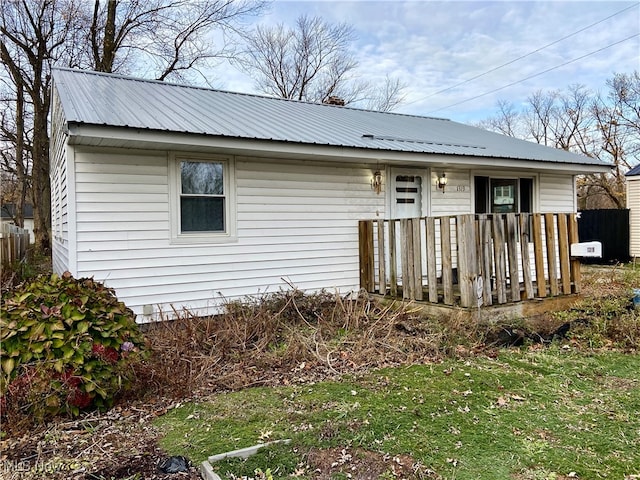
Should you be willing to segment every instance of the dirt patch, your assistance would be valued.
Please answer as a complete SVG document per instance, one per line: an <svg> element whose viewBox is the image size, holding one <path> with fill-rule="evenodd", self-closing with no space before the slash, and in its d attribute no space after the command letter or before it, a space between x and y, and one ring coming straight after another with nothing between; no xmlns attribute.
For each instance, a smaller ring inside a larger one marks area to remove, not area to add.
<svg viewBox="0 0 640 480"><path fill-rule="evenodd" d="M416 478L433 479L440 478L435 472L414 461L412 457L406 455L390 456L375 452L359 449L347 449L334 448L332 449L314 449L308 454L307 463L314 479L321 480L330 480L338 474L342 474L350 478L360 480L375 480L386 474L388 478Z"/></svg>
<svg viewBox="0 0 640 480"><path fill-rule="evenodd" d="M580 477L574 472L567 475L563 475L553 472L549 472L543 469L530 469L522 473L513 475L510 477L514 480L537 480L543 478L552 478L555 480L564 480L579 479Z"/></svg>
<svg viewBox="0 0 640 480"><path fill-rule="evenodd" d="M640 380L636 379L616 377L614 376L604 376L599 378L602 383L608 390L612 390L629 391L636 389L640 386Z"/></svg>
<svg viewBox="0 0 640 480"><path fill-rule="evenodd" d="M161 402L116 407L104 415L89 414L80 420L51 422L47 427L35 430L21 436L0 442L0 477L7 480L54 479L100 480L133 479L166 480L179 478L187 480L201 479L195 467L187 473L176 475L163 474L157 467L167 456L158 446L159 432L150 424L153 419L167 411L171 405Z"/></svg>

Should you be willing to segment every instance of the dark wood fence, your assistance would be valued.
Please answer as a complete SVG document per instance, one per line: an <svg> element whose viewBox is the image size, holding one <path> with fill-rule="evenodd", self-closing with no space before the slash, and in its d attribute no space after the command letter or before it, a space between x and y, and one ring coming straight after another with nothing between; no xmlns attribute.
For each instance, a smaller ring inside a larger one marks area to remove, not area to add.
<svg viewBox="0 0 640 480"><path fill-rule="evenodd" d="M369 292L437 303L467 307L515 302L528 299L575 293L580 291L580 262L570 258L570 244L578 241L576 214L537 214L466 215L387 220L362 220L359 224L360 286Z"/></svg>
<svg viewBox="0 0 640 480"><path fill-rule="evenodd" d="M597 210L585 210L578 213L578 225L579 237L581 242L598 241L602 242L602 258L584 259L584 263L599 263L626 262L630 260L630 234L629 209L601 209Z"/></svg>

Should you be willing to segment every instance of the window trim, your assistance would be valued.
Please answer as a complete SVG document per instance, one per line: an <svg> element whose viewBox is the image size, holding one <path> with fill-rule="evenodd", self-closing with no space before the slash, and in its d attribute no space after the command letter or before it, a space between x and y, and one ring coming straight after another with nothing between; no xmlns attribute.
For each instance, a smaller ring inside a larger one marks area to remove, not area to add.
<svg viewBox="0 0 640 480"><path fill-rule="evenodd" d="M477 170L479 171L471 171L472 200L473 212L477 214L475 199L476 194L475 189L475 177L489 177L489 193L491 189L490 186L492 179L504 179L508 180L517 179L517 213L521 213L520 196L520 179L528 179L532 180L531 191L531 212L524 212L527 213L534 213L539 212L539 175L535 173L516 172L512 173L496 174L496 172ZM490 197L487 199L489 210L491 210Z"/></svg>
<svg viewBox="0 0 640 480"><path fill-rule="evenodd" d="M231 156L211 155L174 152L169 155L168 170L169 175L170 217L170 232L172 244L213 244L237 241L236 209L237 211L235 173L235 159ZM225 209L225 231L217 232L181 232L180 228L181 196L181 171L180 166L182 161L206 162L211 163L219 163L223 165L223 194Z"/></svg>

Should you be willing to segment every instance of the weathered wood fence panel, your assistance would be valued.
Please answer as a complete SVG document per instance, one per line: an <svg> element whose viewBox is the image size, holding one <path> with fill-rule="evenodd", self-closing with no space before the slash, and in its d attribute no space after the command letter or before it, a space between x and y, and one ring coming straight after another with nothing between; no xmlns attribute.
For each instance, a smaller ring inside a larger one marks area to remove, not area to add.
<svg viewBox="0 0 640 480"><path fill-rule="evenodd" d="M447 216L440 218L441 246L442 268L443 299L446 305L454 305L454 296L452 272L453 272L451 249L451 218ZM429 298L433 303L437 303L437 298L435 302ZM434 238L434 247L435 245L435 236Z"/></svg>
<svg viewBox="0 0 640 480"><path fill-rule="evenodd" d="M537 296L541 298L545 297L547 291L546 287L545 266L543 251L542 234L542 218L541 214L534 214L532 224L535 261L536 278L537 286Z"/></svg>
<svg viewBox="0 0 640 480"><path fill-rule="evenodd" d="M360 268L360 287L370 292L375 289L374 276L374 253L373 230L373 222L369 221L359 221L359 246Z"/></svg>
<svg viewBox="0 0 640 480"><path fill-rule="evenodd" d="M367 220L359 222L360 286L372 293L400 295L405 299L419 300L468 307L476 306L480 300L485 305L509 303L539 297L563 295L580 292L580 279L579 261L569 256L569 245L577 241L576 214L546 213L542 214L524 214L466 215L388 220Z"/></svg>
<svg viewBox="0 0 640 480"><path fill-rule="evenodd" d="M29 244L29 234L28 230L20 228L14 225L6 224L2 224L0 231L0 264L4 266L23 259L26 255Z"/></svg>

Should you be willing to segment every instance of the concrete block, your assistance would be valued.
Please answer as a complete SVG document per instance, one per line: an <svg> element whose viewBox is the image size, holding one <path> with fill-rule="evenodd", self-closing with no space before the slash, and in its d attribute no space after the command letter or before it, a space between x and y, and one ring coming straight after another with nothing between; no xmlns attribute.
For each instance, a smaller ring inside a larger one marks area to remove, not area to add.
<svg viewBox="0 0 640 480"><path fill-rule="evenodd" d="M215 455L208 457L208 462L213 463L221 460L225 458L234 457L241 458L245 459L253 455L258 452L258 450L267 446L280 443L284 443L287 444L291 442L290 438L285 440L278 440L261 444L256 445L249 447Z"/></svg>
<svg viewBox="0 0 640 480"><path fill-rule="evenodd" d="M214 472L211 465L208 461L203 461L201 464L200 469L200 473L203 479L206 480L221 480L221 477Z"/></svg>

